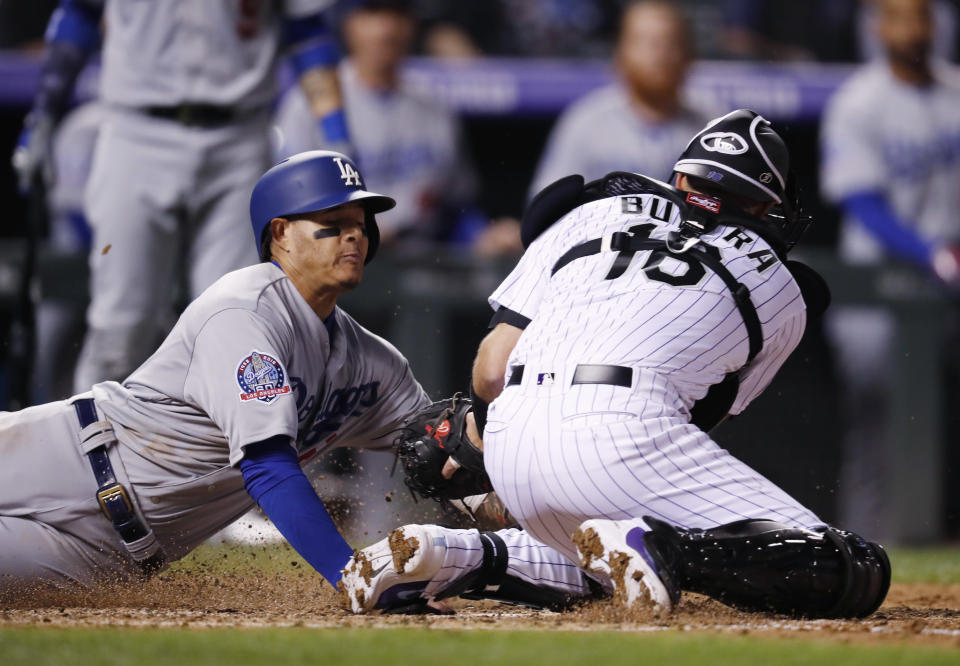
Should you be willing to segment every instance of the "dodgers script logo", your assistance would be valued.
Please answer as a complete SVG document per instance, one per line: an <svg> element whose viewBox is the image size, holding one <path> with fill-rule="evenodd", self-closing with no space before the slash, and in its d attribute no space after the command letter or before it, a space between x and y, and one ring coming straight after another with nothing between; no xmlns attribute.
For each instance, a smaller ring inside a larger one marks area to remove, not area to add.
<svg viewBox="0 0 960 666"><path fill-rule="evenodd" d="M267 403L271 402L281 395L290 393L291 387L285 383L286 379L284 371L279 361L269 355L254 350L252 353L241 361L237 369L237 381L241 389L240 397L241 401L257 400Z"/></svg>

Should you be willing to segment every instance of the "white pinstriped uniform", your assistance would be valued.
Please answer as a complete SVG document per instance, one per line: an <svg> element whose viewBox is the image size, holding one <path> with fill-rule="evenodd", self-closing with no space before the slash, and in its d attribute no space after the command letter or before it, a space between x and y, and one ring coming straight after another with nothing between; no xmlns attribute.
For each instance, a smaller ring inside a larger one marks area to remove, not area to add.
<svg viewBox="0 0 960 666"><path fill-rule="evenodd" d="M605 279L617 253L610 251L572 261L551 277L552 266L571 246L640 224L655 224L650 237L663 238L680 224L678 210L663 199L650 194L602 199L574 209L533 242L514 270L489 299L494 308L506 307L532 320L510 356L509 367L526 366L521 385L509 385L491 405L484 436L486 468L499 495L530 535L575 559L570 535L588 518L624 519L651 515L680 526L707 528L745 518L767 518L808 529L824 523L775 485L720 448L690 420L691 407L714 384L746 362L749 347L746 326L725 283L709 269L695 285L677 286L650 278L642 268L653 252L637 252L623 276ZM762 326L764 347L744 373L731 413L740 413L767 385L801 339L806 319L805 305L796 282L764 241L752 232L722 226L702 239L717 248L730 273L749 288ZM570 384L576 364L611 364L633 368L633 387ZM659 264L662 275L684 276L687 265L668 257Z"/></svg>
<svg viewBox="0 0 960 666"><path fill-rule="evenodd" d="M495 532L503 541L507 551L507 562L506 575L541 587L558 589L574 597L584 597L590 595L590 590L577 564L559 554L551 547L534 541L526 532L515 529L505 529ZM424 596L433 596L480 566L483 556L480 533L476 530L452 529L443 529L443 538L446 548L443 566L431 579L424 592ZM373 561L373 566L378 568L379 562Z"/></svg>

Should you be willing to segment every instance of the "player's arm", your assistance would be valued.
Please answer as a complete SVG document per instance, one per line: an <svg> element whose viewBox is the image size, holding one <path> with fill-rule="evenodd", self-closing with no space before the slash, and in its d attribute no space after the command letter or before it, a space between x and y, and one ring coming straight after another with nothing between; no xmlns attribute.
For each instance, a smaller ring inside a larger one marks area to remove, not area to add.
<svg viewBox="0 0 960 666"><path fill-rule="evenodd" d="M240 466L247 491L263 510L291 546L333 586L339 581L342 569L354 552L341 536L323 504L300 467L296 453L288 437L278 436L245 447Z"/></svg>
<svg viewBox="0 0 960 666"><path fill-rule="evenodd" d="M26 192L41 169L51 169L52 134L57 124L67 111L76 80L91 54L100 48L100 22L104 4L95 0L61 0L60 6L54 11L46 32L46 54L33 107L25 119L24 128L14 153L13 162L19 177L21 189Z"/></svg>
<svg viewBox="0 0 960 666"><path fill-rule="evenodd" d="M488 300L494 311L490 324L491 331L480 344L473 366L473 373L471 381L471 397L475 400L474 413L478 434L482 437L486 418L487 404L495 399L503 388L508 359L523 331L535 316L548 285L549 277L548 254L542 246L543 237L534 240L511 272L490 296Z"/></svg>
<svg viewBox="0 0 960 666"><path fill-rule="evenodd" d="M290 61L306 97L313 116L317 119L320 130L327 146L340 152L353 153L351 146L344 108L344 101L337 71L340 54L325 10L304 16L287 18L284 23L284 36L289 48Z"/></svg>
<svg viewBox="0 0 960 666"><path fill-rule="evenodd" d="M798 345L806 329L807 318L805 310L800 310L782 325L773 337L765 340L763 349L741 376L737 394L729 413L735 415L740 413L758 396L763 392Z"/></svg>
<svg viewBox="0 0 960 666"><path fill-rule="evenodd" d="M945 282L956 282L960 276L960 248L940 245L923 237L896 214L885 194L879 190L868 190L849 195L840 202L846 213L863 225L881 244L890 255L900 258L932 271Z"/></svg>
<svg viewBox="0 0 960 666"><path fill-rule="evenodd" d="M910 222L895 212L885 192L890 181L883 152L885 128L876 126L872 104L842 91L828 104L822 127L822 156L821 181L824 194L843 208L844 212L868 230L890 255L909 261L932 271L947 283L960 279L960 248L938 245L933 239L925 238L912 228Z"/></svg>
<svg viewBox="0 0 960 666"><path fill-rule="evenodd" d="M529 321L506 308L501 308L494 317L491 330L480 343L473 365L471 387L475 396L489 403L497 397L502 391L509 357ZM506 322L502 317L502 313L508 313L516 318Z"/></svg>

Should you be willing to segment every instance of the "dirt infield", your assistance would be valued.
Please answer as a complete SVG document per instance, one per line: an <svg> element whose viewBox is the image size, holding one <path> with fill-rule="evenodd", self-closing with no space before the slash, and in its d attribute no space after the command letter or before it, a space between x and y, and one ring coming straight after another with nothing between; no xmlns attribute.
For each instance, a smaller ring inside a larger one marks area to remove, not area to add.
<svg viewBox="0 0 960 666"><path fill-rule="evenodd" d="M143 585L77 595L38 593L0 604L0 627L33 625L71 627L100 626L200 627L219 626L263 627L270 626L339 627L422 627L436 629L490 629L573 630L612 629L647 632L662 631L748 634L761 636L840 640L845 642L878 641L919 643L960 648L960 584L894 584L886 603L874 616L862 621L801 621L772 616L741 613L696 595L686 595L675 613L666 617L627 613L608 602L594 602L565 613L552 613L483 602L455 601L456 616L352 616L339 597L313 573L303 570L286 573L233 573L169 572Z"/></svg>

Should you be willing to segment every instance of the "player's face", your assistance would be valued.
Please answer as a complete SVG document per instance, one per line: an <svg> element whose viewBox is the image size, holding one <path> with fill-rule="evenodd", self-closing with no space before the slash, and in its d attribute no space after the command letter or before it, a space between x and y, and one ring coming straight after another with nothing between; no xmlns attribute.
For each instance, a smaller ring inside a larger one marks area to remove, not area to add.
<svg viewBox="0 0 960 666"><path fill-rule="evenodd" d="M367 71L373 70L381 74L396 70L409 52L414 30L412 19L401 12L387 10L369 11L360 10L353 13L346 20L344 26L344 35L351 57L358 68Z"/></svg>
<svg viewBox="0 0 960 666"><path fill-rule="evenodd" d="M365 230L365 211L359 203L349 203L330 210L303 214L289 220L286 224L280 239L274 236L277 247L275 254L279 263L293 280L312 293L332 292L338 294L356 287L361 279L369 245Z"/></svg>
<svg viewBox="0 0 960 666"><path fill-rule="evenodd" d="M882 0L878 7L878 34L885 47L890 58L908 66L921 66L925 63L931 46L933 29L931 9L929 0Z"/></svg>
<svg viewBox="0 0 960 666"><path fill-rule="evenodd" d="M683 84L690 58L686 32L679 16L674 9L658 4L641 4L631 8L624 17L617 49L617 65L628 84L642 98L673 98Z"/></svg>

